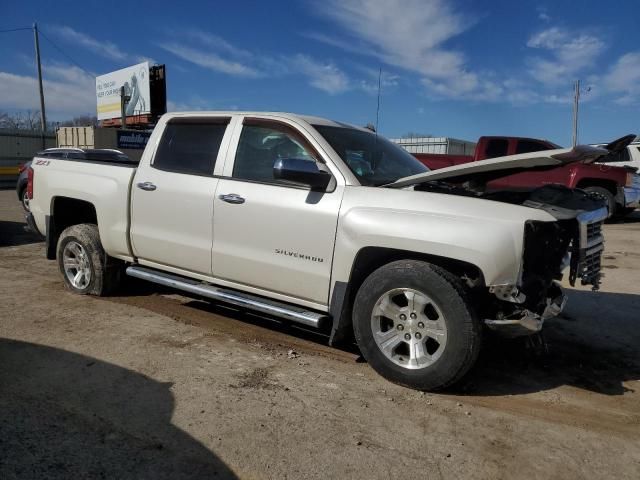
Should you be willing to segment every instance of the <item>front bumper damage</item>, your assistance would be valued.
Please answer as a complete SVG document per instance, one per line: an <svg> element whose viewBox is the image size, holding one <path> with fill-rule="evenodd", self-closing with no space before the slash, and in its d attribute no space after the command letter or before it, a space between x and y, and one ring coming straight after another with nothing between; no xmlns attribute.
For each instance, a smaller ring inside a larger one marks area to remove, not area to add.
<svg viewBox="0 0 640 480"><path fill-rule="evenodd" d="M484 323L490 328L508 336L519 336L528 335L539 332L542 328L545 321L557 317L563 310L566 304L567 298L566 294L560 290L560 294L553 298L548 298L546 307L543 312L539 314L525 308L517 309L512 313L507 316L495 319L485 319Z"/></svg>

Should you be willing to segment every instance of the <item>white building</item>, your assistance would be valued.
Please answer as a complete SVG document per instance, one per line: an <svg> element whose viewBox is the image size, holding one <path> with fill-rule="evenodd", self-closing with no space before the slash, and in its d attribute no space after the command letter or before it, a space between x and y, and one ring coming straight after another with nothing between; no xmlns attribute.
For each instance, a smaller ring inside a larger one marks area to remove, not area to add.
<svg viewBox="0 0 640 480"><path fill-rule="evenodd" d="M476 143L447 137L410 137L408 138L401 138L389 139L393 142L398 144L411 153L430 153L439 154L462 155L473 155L475 149Z"/></svg>

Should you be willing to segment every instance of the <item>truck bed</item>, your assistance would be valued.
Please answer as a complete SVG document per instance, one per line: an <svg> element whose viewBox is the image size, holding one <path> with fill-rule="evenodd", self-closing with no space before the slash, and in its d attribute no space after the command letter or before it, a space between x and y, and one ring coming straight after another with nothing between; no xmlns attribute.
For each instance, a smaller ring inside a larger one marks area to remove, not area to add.
<svg viewBox="0 0 640 480"><path fill-rule="evenodd" d="M128 157L120 152L109 150L52 149L39 153L32 161L38 167L34 175L34 193L39 199L32 207L38 230L44 235L48 229L46 217L59 208L64 209L64 198L86 201L93 206L99 229L101 241L106 251L117 257L126 258L131 256L128 233L130 213L129 208L130 190L138 162L131 161ZM52 210L42 211L37 210L50 206Z"/></svg>

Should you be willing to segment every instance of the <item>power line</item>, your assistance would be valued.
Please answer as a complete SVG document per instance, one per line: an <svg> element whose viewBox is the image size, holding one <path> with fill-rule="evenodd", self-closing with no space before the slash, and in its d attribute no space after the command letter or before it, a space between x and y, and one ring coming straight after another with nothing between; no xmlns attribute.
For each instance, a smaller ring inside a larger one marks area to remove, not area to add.
<svg viewBox="0 0 640 480"><path fill-rule="evenodd" d="M38 30L39 34L44 38L60 53L64 56L76 66L88 75L93 77L94 75L93 73L84 68L75 60L60 47L52 40L41 30ZM19 27L19 28L0 30L0 33L6 33L20 31L29 30L33 30L33 27Z"/></svg>
<svg viewBox="0 0 640 480"><path fill-rule="evenodd" d="M41 31L43 30L39 30L39 33L55 48L70 61L88 75L90 76L94 76L95 75L84 68L76 61L69 55L65 52L54 42L46 35Z"/></svg>
<svg viewBox="0 0 640 480"><path fill-rule="evenodd" d="M21 28L8 29L4 30L0 30L0 33L4 33L20 31L25 30L32 30L32 27L19 27Z"/></svg>

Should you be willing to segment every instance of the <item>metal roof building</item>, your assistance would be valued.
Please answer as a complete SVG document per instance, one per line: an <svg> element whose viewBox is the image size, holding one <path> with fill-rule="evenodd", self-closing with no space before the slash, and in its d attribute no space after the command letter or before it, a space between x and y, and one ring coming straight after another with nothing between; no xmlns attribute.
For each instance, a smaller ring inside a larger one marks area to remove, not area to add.
<svg viewBox="0 0 640 480"><path fill-rule="evenodd" d="M447 137L409 137L407 138L397 138L389 139L393 142L398 144L411 153L429 153L440 154L463 155L473 155L475 149L476 143Z"/></svg>

